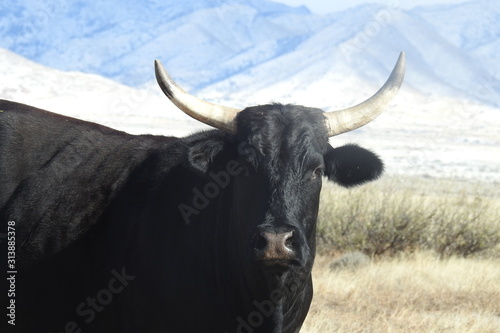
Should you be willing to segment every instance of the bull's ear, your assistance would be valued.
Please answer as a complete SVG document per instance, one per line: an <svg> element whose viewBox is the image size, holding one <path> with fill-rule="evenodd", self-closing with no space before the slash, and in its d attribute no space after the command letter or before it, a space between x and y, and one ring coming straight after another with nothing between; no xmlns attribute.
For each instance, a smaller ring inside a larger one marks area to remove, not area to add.
<svg viewBox="0 0 500 333"><path fill-rule="evenodd" d="M189 166L193 168L197 171L203 173L207 173L209 169L211 164L224 147L224 141L217 137L209 137L202 140L195 140L189 144L188 153L188 160Z"/></svg>
<svg viewBox="0 0 500 333"><path fill-rule="evenodd" d="M379 157L370 151L353 144L350 144L336 148L329 146L324 158L325 168L325 175L332 181L344 187L349 187L361 184L378 178L383 173L383 164Z"/></svg>

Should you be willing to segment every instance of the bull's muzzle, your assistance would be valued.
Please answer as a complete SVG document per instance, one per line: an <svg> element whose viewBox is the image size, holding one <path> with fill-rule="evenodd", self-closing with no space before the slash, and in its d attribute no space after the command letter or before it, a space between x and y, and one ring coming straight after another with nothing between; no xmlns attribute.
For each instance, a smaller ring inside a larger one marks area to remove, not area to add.
<svg viewBox="0 0 500 333"><path fill-rule="evenodd" d="M292 261L296 259L296 252L294 249L294 231L276 232L278 231L262 231L259 235L259 239L255 247L256 253L256 259L267 265L273 265Z"/></svg>

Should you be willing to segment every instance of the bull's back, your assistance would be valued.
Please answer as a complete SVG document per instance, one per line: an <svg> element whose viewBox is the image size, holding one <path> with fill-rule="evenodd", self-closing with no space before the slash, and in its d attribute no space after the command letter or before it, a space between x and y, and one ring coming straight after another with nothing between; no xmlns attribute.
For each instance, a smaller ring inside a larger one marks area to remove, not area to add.
<svg viewBox="0 0 500 333"><path fill-rule="evenodd" d="M125 179L124 175L135 163L139 163L140 153L135 159L130 157L130 135L95 124L59 115L25 105L7 101L0 101L0 221L3 230L7 221L15 221L17 228L17 242L21 256L35 258L42 252L46 254L54 253L66 246L79 237L97 221L119 186L119 181Z"/></svg>
<svg viewBox="0 0 500 333"><path fill-rule="evenodd" d="M75 175L75 168L96 151L102 138L102 132L105 127L52 113L26 105L0 99L0 185L0 207L3 207L12 195L15 189L31 178L42 177L44 173L50 173L57 178L53 179L44 178L48 182L56 182L58 177L71 172Z"/></svg>

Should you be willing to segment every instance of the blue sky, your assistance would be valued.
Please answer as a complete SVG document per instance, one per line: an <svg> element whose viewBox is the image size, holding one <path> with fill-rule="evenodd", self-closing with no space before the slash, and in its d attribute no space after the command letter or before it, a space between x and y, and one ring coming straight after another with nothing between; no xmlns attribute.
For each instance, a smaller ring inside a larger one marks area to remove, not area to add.
<svg viewBox="0 0 500 333"><path fill-rule="evenodd" d="M293 6L305 5L312 11L316 13L321 14L338 11L359 5L363 3L371 3L375 2L383 4L399 5L404 8L411 8L420 5L445 4L467 2L467 0L370 0L353 0L345 1L323 0L272 0L274 1L284 3Z"/></svg>

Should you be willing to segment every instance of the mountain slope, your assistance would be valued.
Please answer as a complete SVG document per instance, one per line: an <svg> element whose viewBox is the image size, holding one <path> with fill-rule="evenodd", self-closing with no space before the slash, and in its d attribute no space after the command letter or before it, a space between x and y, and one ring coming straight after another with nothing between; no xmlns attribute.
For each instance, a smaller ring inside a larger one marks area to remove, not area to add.
<svg viewBox="0 0 500 333"><path fill-rule="evenodd" d="M317 18L304 8L295 9L268 1L225 0L221 1L150 1L140 2L129 0L98 2L82 2L58 1L48 6L37 0L3 1L0 6L0 34L7 37L0 40L1 46L47 66L64 70L75 70L103 75L126 84L136 86L152 79L150 68L154 58L167 59L166 63L182 72L194 73L215 64L219 71L207 75L192 74L195 86L242 69L242 64L234 68L223 68L217 64L250 48L258 47L263 51L260 57L249 59L249 66L269 58L282 51L278 44L299 37L316 25ZM293 16L299 16L303 25L293 26L287 21ZM268 46L275 48L267 51Z"/></svg>
<svg viewBox="0 0 500 333"><path fill-rule="evenodd" d="M500 64L498 57L500 45L499 30L500 7L491 0L480 0L458 5L418 7L412 10L404 10L396 6L364 5L341 12L323 16L313 14L303 7L293 8L266 0L168 1L122 1L90 2L58 0L49 3L38 0L8 0L0 2L0 46L47 66L63 70L74 70L102 75L127 85L137 87L155 81L151 68L153 59L160 59L178 81L193 92L224 86L227 97L250 88L246 82L251 81L259 87L286 86L295 82L301 86L317 81L318 75L335 78L356 75L377 85L401 50L406 50L409 61L407 83L424 94L458 96L499 106ZM241 82L242 77L250 78L244 83L233 87L229 82ZM264 74L250 79L256 73Z"/></svg>
<svg viewBox="0 0 500 333"><path fill-rule="evenodd" d="M87 74L76 72L66 72L46 67L33 62L11 52L0 48L0 78L0 98L27 104L61 114L89 121L95 122L134 134L141 134L145 133L169 135L185 135L199 129L206 129L207 127L193 120L179 111L161 92L159 87L155 93L126 86L94 74Z"/></svg>
<svg viewBox="0 0 500 333"><path fill-rule="evenodd" d="M488 54L480 51L484 45L469 52L463 51L453 43L451 33L444 31L437 33L435 28L418 16L413 12L373 5L366 5L340 14L329 24L289 52L266 63L255 66L250 70L231 77L216 83L207 90L217 91L222 99L246 94L256 96L254 92L247 91L249 86L274 91L273 87L282 87L291 96L306 95L310 96L321 87L332 94L339 90L342 96L357 94L355 91L346 91L341 87L358 87L348 83L335 89L338 84L356 77L363 81L377 85L385 81L386 74L392 67L399 52L403 50L407 53L408 65L405 85L424 94L438 96L454 96L478 101L500 107L499 82L493 75L497 71L500 79L500 62L494 62ZM455 9L458 15L465 14L469 7ZM444 9L439 8L440 18L445 16ZM469 5L485 10L478 3ZM486 42L488 50L494 47ZM251 86L252 80L257 83ZM484 59L490 59L493 63Z"/></svg>

